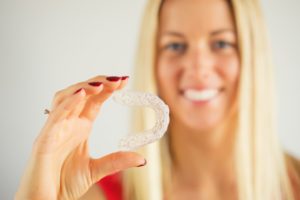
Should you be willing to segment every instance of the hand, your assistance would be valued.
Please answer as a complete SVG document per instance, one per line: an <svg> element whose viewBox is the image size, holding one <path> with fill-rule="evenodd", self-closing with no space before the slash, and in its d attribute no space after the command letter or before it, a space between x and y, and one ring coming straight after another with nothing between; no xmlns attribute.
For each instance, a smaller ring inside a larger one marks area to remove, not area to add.
<svg viewBox="0 0 300 200"><path fill-rule="evenodd" d="M80 198L92 185L105 176L130 167L140 166L145 164L145 159L136 153L132 152L119 152L108 155L98 159L92 159L89 154L88 144L88 140L92 127L94 121L104 101L116 90L122 89L127 82L128 77L110 77L98 76L87 81L73 85L57 93L54 98L51 111L47 120L33 146L32 152L18 190L16 194L16 199L41 199L45 200L62 199L70 200Z"/></svg>

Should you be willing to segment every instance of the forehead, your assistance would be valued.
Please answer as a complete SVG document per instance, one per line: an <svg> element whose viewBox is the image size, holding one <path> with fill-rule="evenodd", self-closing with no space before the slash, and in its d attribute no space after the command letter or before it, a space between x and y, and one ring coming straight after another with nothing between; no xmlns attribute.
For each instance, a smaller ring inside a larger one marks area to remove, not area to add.
<svg viewBox="0 0 300 200"><path fill-rule="evenodd" d="M200 32L207 31L217 30L223 28L234 29L234 22L231 11L228 1L224 0L164 0L160 13L160 31L178 31L184 32L186 31L191 32L202 31Z"/></svg>

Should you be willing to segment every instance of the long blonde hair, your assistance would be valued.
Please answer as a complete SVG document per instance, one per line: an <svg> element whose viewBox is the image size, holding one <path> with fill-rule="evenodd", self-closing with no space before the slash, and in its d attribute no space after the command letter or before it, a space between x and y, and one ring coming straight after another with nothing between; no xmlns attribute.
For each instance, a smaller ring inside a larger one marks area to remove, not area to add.
<svg viewBox="0 0 300 200"><path fill-rule="evenodd" d="M231 0L230 3L234 17L237 30L241 70L239 86L237 98L238 104L236 126L235 158L238 194L240 200L270 200L293 199L292 190L288 174L283 151L279 143L275 129L275 118L273 70L269 52L265 27L262 14L258 0ZM139 150L147 159L148 163L146 167L127 171L124 175L125 200L162 200L168 191L170 175L171 156L167 148L168 136L159 141ZM135 73L135 89L150 92L157 93L155 77L156 44L159 14L162 0L149 0L145 10L145 14L142 22L140 39L137 54ZM148 110L140 110L135 112L133 118L134 130L141 130L146 129L152 126L154 122L154 115Z"/></svg>

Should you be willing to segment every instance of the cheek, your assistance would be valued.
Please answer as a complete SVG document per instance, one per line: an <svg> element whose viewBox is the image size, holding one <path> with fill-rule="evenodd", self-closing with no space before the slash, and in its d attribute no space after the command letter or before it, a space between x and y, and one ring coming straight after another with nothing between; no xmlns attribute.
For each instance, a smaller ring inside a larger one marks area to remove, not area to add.
<svg viewBox="0 0 300 200"><path fill-rule="evenodd" d="M179 67L174 63L164 59L161 59L157 62L156 75L158 83L158 87L160 95L166 100L167 99L163 97L167 97L169 96L177 90L176 88L178 84L177 78L179 74Z"/></svg>
<svg viewBox="0 0 300 200"><path fill-rule="evenodd" d="M222 78L227 86L228 87L231 89L235 89L237 86L239 78L240 72L240 65L237 56L232 57L226 58L221 61L220 62L218 66L219 66L219 73L220 73Z"/></svg>

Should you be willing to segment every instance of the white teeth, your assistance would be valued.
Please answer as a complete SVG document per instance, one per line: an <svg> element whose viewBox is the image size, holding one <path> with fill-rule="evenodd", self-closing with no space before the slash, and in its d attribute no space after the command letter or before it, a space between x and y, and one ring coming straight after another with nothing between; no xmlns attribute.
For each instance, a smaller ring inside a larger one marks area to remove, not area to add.
<svg viewBox="0 0 300 200"><path fill-rule="evenodd" d="M211 89L199 90L189 89L184 91L184 96L188 99L194 101L206 101L211 99L215 97L219 92L217 89Z"/></svg>

